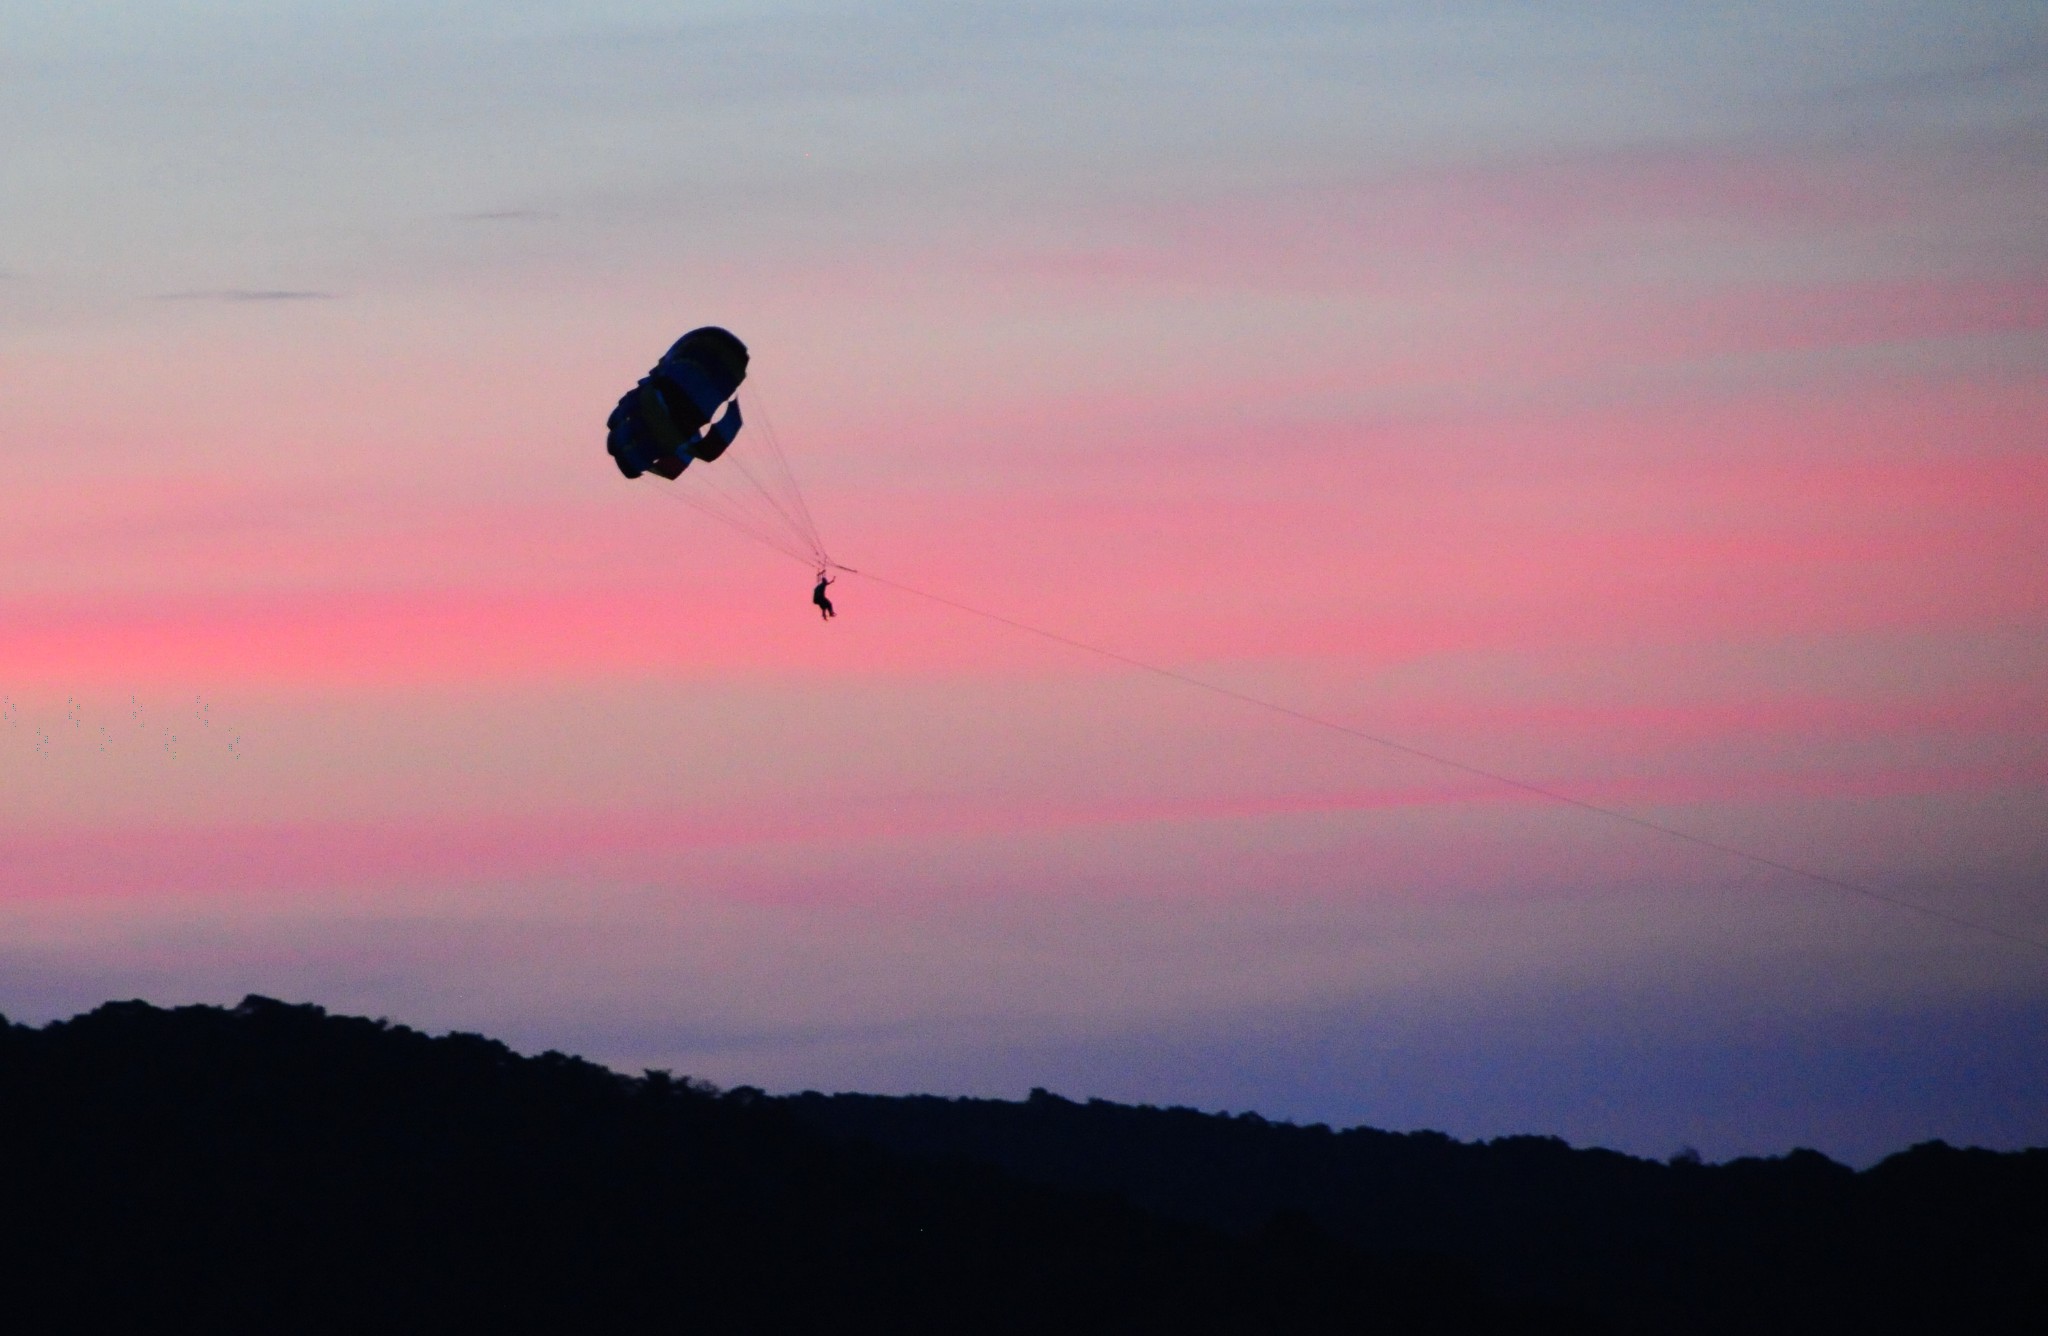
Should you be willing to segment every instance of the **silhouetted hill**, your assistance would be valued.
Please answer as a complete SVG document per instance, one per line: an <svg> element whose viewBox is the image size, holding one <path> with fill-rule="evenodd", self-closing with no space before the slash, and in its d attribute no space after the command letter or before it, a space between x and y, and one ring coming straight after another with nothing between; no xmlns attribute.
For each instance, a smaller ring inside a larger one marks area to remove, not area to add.
<svg viewBox="0 0 2048 1336"><path fill-rule="evenodd" d="M1469 1145L1432 1132L1337 1131L1172 1109L1072 1102L1036 1090L1026 1102L804 1094L784 1101L806 1124L941 1164L986 1165L1044 1185L1110 1194L1169 1217L1245 1235L1277 1219L1308 1223L1371 1254L1411 1251L1469 1261L1496 1291L1593 1310L1622 1332L2048 1333L2048 1149L2005 1154L1926 1143L1857 1173L1812 1150L1710 1166L1687 1158L1665 1164L1530 1136Z"/></svg>
<svg viewBox="0 0 2048 1336"><path fill-rule="evenodd" d="M1582 1320L1494 1301L1468 1267L1414 1254L1373 1257L1295 1216L1245 1231L1152 1214L1104 1192L1031 1184L969 1161L912 1160L809 1127L792 1104L653 1075L633 1080L558 1053L527 1059L476 1035L440 1037L253 997L232 1009L118 1003L40 1030L0 1023L0 1320L9 1331L402 1332L1505 1332L1586 1330Z"/></svg>

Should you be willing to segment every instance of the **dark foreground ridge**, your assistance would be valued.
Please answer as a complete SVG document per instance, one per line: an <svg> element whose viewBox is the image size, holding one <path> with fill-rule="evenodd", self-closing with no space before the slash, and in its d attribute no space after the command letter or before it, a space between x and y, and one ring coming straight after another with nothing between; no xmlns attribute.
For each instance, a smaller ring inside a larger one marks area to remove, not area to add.
<svg viewBox="0 0 2048 1336"><path fill-rule="evenodd" d="M816 1131L757 1090L723 1091L656 1073L635 1080L557 1053L528 1059L477 1035L440 1036L253 997L233 1009L118 1003L39 1030L0 1023L0 1308L7 1330L278 1332L1507 1332L1584 1330L1577 1317L1492 1300L1469 1269L1439 1258L1374 1258L1295 1223L1240 1236L1151 1214L1110 1197L1033 1185L975 1165L922 1163Z"/></svg>
<svg viewBox="0 0 2048 1336"><path fill-rule="evenodd" d="M1274 1124L1260 1118L1065 1100L1038 1090L1025 1102L806 1093L783 1101L809 1125L938 1163L987 1165L1039 1184L1106 1193L1164 1216L1242 1235L1288 1220L1376 1256L1408 1251L1457 1259L1485 1279L1489 1292L1598 1316L1603 1328L1624 1332L2048 1333L2048 1150L2001 1153L1926 1142L1858 1173L1813 1150L1713 1165L1682 1155L1665 1164L1534 1135L1463 1144L1444 1135Z"/></svg>
<svg viewBox="0 0 2048 1336"><path fill-rule="evenodd" d="M0 1023L0 1301L16 1330L408 1331L1392 1332L2034 1332L2048 1328L2048 1150L2005 1155L1924 1145L1857 1174L1812 1152L1722 1165L1662 1164L1531 1137L1473 1145L1430 1134L1341 1131L1035 1095L1023 1102L725 1092L658 1073L631 1079L559 1053L526 1059L478 1035L441 1036L252 997L233 1010L120 1003L38 1030Z"/></svg>

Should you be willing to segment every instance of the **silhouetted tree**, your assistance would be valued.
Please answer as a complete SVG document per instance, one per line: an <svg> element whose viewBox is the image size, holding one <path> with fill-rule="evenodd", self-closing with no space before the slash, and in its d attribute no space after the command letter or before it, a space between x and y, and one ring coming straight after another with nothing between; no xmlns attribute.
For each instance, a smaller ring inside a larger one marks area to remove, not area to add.
<svg viewBox="0 0 2048 1336"><path fill-rule="evenodd" d="M529 1059L479 1035L426 1036L402 1027L251 997L233 1009L117 1003L40 1030L0 1023L0 1308L11 1331L604 1332L885 1330L907 1332L1504 1332L1534 1330L1543 1314L1496 1300L1462 1278L1376 1261L1311 1223L1252 1239L1147 1212L1111 1194L1026 1183L984 1164L912 1162L879 1147L827 1136L754 1088L727 1092L661 1071L631 1079L556 1052Z"/></svg>

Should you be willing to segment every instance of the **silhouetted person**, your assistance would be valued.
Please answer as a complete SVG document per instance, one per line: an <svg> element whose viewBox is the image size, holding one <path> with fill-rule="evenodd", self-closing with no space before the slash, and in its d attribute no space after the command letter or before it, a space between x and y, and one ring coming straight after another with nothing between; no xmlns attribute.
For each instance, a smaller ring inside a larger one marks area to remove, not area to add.
<svg viewBox="0 0 2048 1336"><path fill-rule="evenodd" d="M817 583L812 594L812 602L821 610L821 618L829 620L836 615L833 606L826 592L829 585L835 582L833 578L828 576L824 571L820 571Z"/></svg>

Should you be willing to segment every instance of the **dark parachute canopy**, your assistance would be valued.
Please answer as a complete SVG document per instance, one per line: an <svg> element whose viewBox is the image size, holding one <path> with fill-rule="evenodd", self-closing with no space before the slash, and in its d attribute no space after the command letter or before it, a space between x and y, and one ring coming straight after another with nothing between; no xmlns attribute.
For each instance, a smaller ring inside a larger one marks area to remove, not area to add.
<svg viewBox="0 0 2048 1336"><path fill-rule="evenodd" d="M608 420L608 451L629 480L650 471L672 481L694 460L715 461L737 436L742 424L739 405L733 397L745 377L750 355L744 343L727 330L709 325L684 334L637 385L622 398ZM714 423L712 418L722 404L727 409Z"/></svg>
<svg viewBox="0 0 2048 1336"><path fill-rule="evenodd" d="M693 461L708 464L721 460L742 429L742 414L735 394L747 375L750 357L746 344L726 329L707 325L684 334L618 403L608 419L607 449L620 471L630 480L648 472L675 482ZM736 452L717 469L702 469L672 495L764 544L822 569L830 563L815 523L776 435L770 427L749 437L761 445Z"/></svg>

